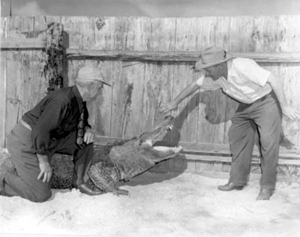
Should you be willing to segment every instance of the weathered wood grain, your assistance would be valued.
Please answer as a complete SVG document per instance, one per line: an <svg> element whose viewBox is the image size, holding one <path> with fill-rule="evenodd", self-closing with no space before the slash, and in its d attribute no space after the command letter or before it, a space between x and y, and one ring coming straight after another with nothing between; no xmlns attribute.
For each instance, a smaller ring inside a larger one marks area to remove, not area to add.
<svg viewBox="0 0 300 237"><path fill-rule="evenodd" d="M106 59L107 60L135 61L143 61L166 62L196 62L199 58L201 51L197 50L189 51L158 51L153 52L145 51L136 51L114 50L101 50L71 49L67 49L67 54L68 58L73 59L86 57ZM270 62L274 63L278 62L287 63L296 63L300 62L300 52L292 52L288 53L280 52L277 53L271 52L268 53L264 52L259 53L255 52L243 52L229 51L236 57L241 57L253 59L257 62Z"/></svg>
<svg viewBox="0 0 300 237"><path fill-rule="evenodd" d="M106 17L102 18L82 17L64 17L4 18L3 25L7 31L1 31L1 37L25 40L35 37L39 40L43 38L45 26L52 21L61 22L64 26L65 33L69 40L69 45L67 50L68 58L68 64L64 72L68 79L66 85L71 85L78 69L84 65L93 65L99 68L107 80L112 83L113 87L109 89L105 88L97 100L91 104L91 122L95 128L97 136L107 136L121 138L131 137L154 126L163 116L158 110L160 104L170 101L186 86L192 81L197 79L201 73L192 72L191 67L198 57L202 49L212 45L225 48L238 57L245 57L254 59L263 67L280 77L288 100L293 107L300 111L299 93L300 31L298 24L300 16L231 16L223 17L182 18ZM237 103L224 95L220 90L213 92L197 92L182 102L177 111L171 112L177 115L177 122L181 142L196 143L228 144L227 134ZM30 108L42 96L38 91L43 89L42 80L32 79L40 77L38 72L42 64L42 55L39 50L31 50L12 49L0 51L7 62L0 64L6 67L7 101L7 113L5 120L15 122L24 111L19 101L23 104L25 108ZM299 121L291 121L284 119L283 124L286 136L296 147L300 147ZM28 99L25 95L24 90L34 94L35 99ZM7 131L12 127L8 124Z"/></svg>
<svg viewBox="0 0 300 237"><path fill-rule="evenodd" d="M6 128L5 129L6 123L6 97L7 89L6 91L7 76L6 72L7 68L7 59L6 52L2 52L0 58L1 62L0 67L0 147L4 147L5 146L5 142Z"/></svg>
<svg viewBox="0 0 300 237"><path fill-rule="evenodd" d="M177 111L178 115L176 126L180 129L182 141L191 142L197 141L199 130L199 126L200 120L199 116L200 100L199 93L195 93L181 103L180 104ZM175 48L176 52L180 51L183 52L198 51L201 47L202 30L201 23L203 22L203 18L195 19L192 21L186 18L176 19L176 41ZM203 72L199 73L195 72L192 68L194 64L190 62L191 63L183 63L175 65L174 68L173 97L174 98L187 86L193 81L197 80ZM199 57L199 54L196 56Z"/></svg>
<svg viewBox="0 0 300 237"><path fill-rule="evenodd" d="M24 85L29 78L32 53L31 51L16 51L7 51L7 62L6 73L7 77L6 81L6 92L7 96L6 101L6 133L4 134L8 134L21 117L27 110L28 108L26 107L28 102L29 96ZM33 18L23 17L16 17L14 18L10 18L8 22L8 30L7 37L26 38L26 32L33 32Z"/></svg>

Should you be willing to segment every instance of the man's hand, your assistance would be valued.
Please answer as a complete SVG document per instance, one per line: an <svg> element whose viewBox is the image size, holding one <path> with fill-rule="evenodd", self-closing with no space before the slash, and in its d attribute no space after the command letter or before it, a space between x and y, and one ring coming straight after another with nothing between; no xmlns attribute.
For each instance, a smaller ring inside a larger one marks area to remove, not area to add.
<svg viewBox="0 0 300 237"><path fill-rule="evenodd" d="M178 109L177 108L178 106L175 102L171 101L171 102L163 104L160 106L159 111L162 113L166 113L172 110Z"/></svg>
<svg viewBox="0 0 300 237"><path fill-rule="evenodd" d="M50 180L52 175L52 169L50 165L48 160L48 156L44 155L37 154L38 159L39 163L40 173L37 178L38 180L42 179L43 183L47 182L47 184Z"/></svg>
<svg viewBox="0 0 300 237"><path fill-rule="evenodd" d="M94 141L94 133L92 129L88 127L86 127L86 130L84 136L84 141L86 144L93 143Z"/></svg>
<svg viewBox="0 0 300 237"><path fill-rule="evenodd" d="M288 118L292 120L300 119L300 113L295 110L295 109L290 106L284 106L286 107L281 107L283 115L284 115Z"/></svg>

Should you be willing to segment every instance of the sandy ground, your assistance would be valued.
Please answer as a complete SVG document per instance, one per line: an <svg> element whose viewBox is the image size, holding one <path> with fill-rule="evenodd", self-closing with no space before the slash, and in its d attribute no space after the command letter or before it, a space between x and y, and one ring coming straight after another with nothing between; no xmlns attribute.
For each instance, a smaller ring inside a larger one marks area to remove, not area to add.
<svg viewBox="0 0 300 237"><path fill-rule="evenodd" d="M212 173L200 174L185 173L179 174L170 173L161 174L146 172L129 182L121 184L122 188L130 190L130 196L115 196L110 193L94 197L84 195L76 190L53 190L52 198L48 202L42 203L33 203L18 197L0 197L0 236L113 236L132 237L136 236L155 237L163 236L168 237L218 236L241 237L275 237L279 236L300 237L300 186L298 182L279 180L277 186L277 190L270 201L255 201L259 188L259 176L252 175L249 184L242 191L222 192L217 190L217 185L227 183L227 174L217 175Z"/></svg>

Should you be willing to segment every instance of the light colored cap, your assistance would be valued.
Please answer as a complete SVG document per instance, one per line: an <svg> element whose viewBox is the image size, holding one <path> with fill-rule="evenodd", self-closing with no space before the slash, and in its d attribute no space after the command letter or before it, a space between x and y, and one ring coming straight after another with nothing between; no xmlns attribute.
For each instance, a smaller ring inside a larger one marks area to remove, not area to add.
<svg viewBox="0 0 300 237"><path fill-rule="evenodd" d="M200 56L200 58L196 63L194 69L199 70L203 69L220 64L234 58L233 55L225 51L224 49L215 47L210 47L203 50Z"/></svg>
<svg viewBox="0 0 300 237"><path fill-rule="evenodd" d="M101 82L106 85L111 86L110 84L105 81L103 76L100 70L96 68L87 66L80 68L77 74L77 75L76 81L86 82L96 80L102 81Z"/></svg>

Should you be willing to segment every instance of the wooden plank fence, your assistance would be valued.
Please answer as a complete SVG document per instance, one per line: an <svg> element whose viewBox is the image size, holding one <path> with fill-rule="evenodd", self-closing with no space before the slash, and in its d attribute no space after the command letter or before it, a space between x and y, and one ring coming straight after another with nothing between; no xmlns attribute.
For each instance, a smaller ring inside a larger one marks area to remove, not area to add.
<svg viewBox="0 0 300 237"><path fill-rule="evenodd" d="M91 112L91 123L96 130L98 138L103 136L109 139L131 137L151 128L164 117L158 110L160 104L173 98L192 81L197 79L201 74L193 72L192 67L202 49L212 45L225 48L236 56L253 58L263 67L271 71L282 80L289 103L300 112L300 27L299 29L300 16L260 16L181 18L108 17L99 18L85 17L46 17L23 17L1 18L1 46L0 145L5 147L5 136L22 115L26 111L45 95L47 78L40 73L44 67L46 40L46 30L49 23L54 22L60 23L64 30L64 45L66 60L64 64L64 86L73 85L77 70L84 65L93 65L99 68L103 74L113 85L112 89L105 88L101 96L88 105ZM230 120L238 104L219 91L213 92L197 92L181 103L177 111L171 113L176 117L175 131L169 139L178 140L187 148L187 156L191 157L189 153L208 154L202 147L209 147L213 151L222 147L221 157L229 157L227 132L231 124ZM281 148L282 157L291 157L295 161L300 155L300 121L283 121L285 135L297 147L292 153ZM210 157L214 157L213 152L208 152ZM192 145L193 149L188 148Z"/></svg>

